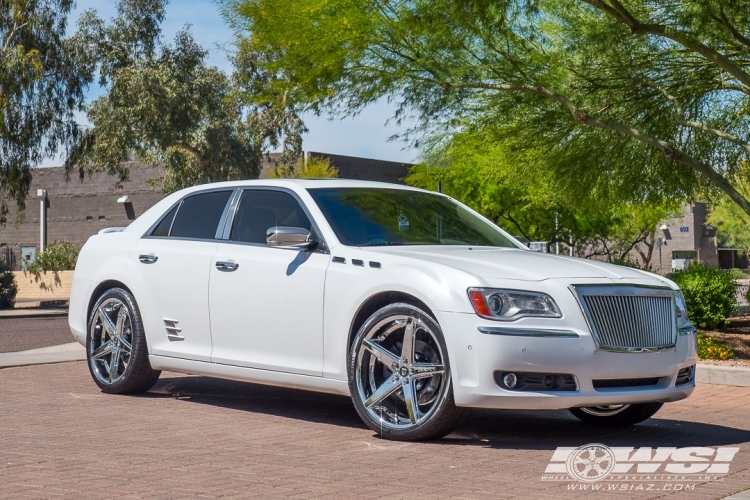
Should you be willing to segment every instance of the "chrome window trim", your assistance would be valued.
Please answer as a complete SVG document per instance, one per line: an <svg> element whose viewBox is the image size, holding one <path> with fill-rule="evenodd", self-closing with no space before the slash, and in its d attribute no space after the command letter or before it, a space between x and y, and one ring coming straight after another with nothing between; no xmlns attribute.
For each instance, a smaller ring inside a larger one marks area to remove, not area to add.
<svg viewBox="0 0 750 500"><path fill-rule="evenodd" d="M477 329L480 333L492 335L515 336L549 338L564 338L579 339L580 335L570 330L545 329L533 328L517 328L486 326L478 326Z"/></svg>
<svg viewBox="0 0 750 500"><path fill-rule="evenodd" d="M678 334L675 307L672 308L672 343L667 345L650 347L620 347L603 345L600 340L599 335L592 321L591 312L583 299L583 295L596 295L596 293L585 293L600 289L606 290L610 295L613 290L619 290L619 294L613 295L628 296L670 296L674 305L675 290L667 286L635 284L622 284L613 283L609 284L572 284L567 286L577 301L597 348L602 351L636 353L657 352L675 349Z"/></svg>
<svg viewBox="0 0 750 500"><path fill-rule="evenodd" d="M279 247L271 247L265 244L248 242L234 241L230 239L233 223L243 194L247 191L273 191L285 193L291 195L300 206L311 223L311 227L318 243L318 245L313 252L327 254L329 253L329 248L316 221L306 205L299 195L294 191L287 188L275 186L243 186L238 189L234 206L229 210L220 243L233 244L266 248L272 248L280 250L309 251L305 249L294 249Z"/></svg>
<svg viewBox="0 0 750 500"><path fill-rule="evenodd" d="M229 207L239 188L218 187L192 192L187 194L171 205L141 237L149 239L163 239L187 241L205 241L214 242L219 241L220 229L225 222ZM221 217L217 226L217 230L214 238L200 238L178 237L171 236L172 227L180 210L182 203L187 199L193 196L214 192L219 192L222 191L232 191L230 195ZM155 236L151 234L161 222L176 206L178 207L169 229L168 236Z"/></svg>

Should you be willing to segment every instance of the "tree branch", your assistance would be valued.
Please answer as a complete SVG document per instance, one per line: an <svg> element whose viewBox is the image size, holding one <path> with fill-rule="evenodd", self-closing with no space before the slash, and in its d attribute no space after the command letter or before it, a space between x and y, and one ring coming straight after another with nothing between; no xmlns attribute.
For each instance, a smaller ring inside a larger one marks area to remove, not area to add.
<svg viewBox="0 0 750 500"><path fill-rule="evenodd" d="M742 35L731 23L728 19L724 11L723 6L723 2L721 2L719 10L720 16L719 20L727 29L730 33L737 41L746 46L750 49L750 39Z"/></svg>
<svg viewBox="0 0 750 500"><path fill-rule="evenodd" d="M649 34L667 38L699 54L733 76L746 86L750 88L750 73L746 72L742 67L736 64L724 55L689 36L686 32L672 28L666 25L642 23L634 17L616 0L609 0L618 7L609 6L600 0L582 0L586 3L606 13L618 21L627 25L632 34Z"/></svg>
<svg viewBox="0 0 750 500"><path fill-rule="evenodd" d="M560 94L555 93L541 86L533 86L506 84L476 83L478 84L456 84L455 87L479 88L502 91L513 91L532 94L552 100L562 104L569 110L576 123L619 133L630 137L661 150L669 160L677 161L691 168L704 176L740 206L746 213L750 214L750 203L729 181L707 164L684 153L668 142L618 122L593 117L582 111L568 98Z"/></svg>
<svg viewBox="0 0 750 500"><path fill-rule="evenodd" d="M174 145L192 154L195 158L198 163L205 167L205 164L203 154L199 150L192 146L183 142L179 142Z"/></svg>
<svg viewBox="0 0 750 500"><path fill-rule="evenodd" d="M680 125L698 130L701 130L714 136L731 142L741 147L750 153L750 143L735 135L709 126L703 123L685 119L685 110L677 98L673 96L660 86L644 78L635 78L635 80L643 83L657 90L675 106L677 114L677 120Z"/></svg>

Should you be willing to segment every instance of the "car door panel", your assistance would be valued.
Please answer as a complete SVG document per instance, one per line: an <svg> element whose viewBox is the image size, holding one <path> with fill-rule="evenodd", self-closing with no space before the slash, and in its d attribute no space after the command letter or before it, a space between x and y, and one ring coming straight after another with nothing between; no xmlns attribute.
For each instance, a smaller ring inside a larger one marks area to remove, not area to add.
<svg viewBox="0 0 750 500"><path fill-rule="evenodd" d="M210 361L211 339L207 294L211 259L217 248L217 242L174 240L148 237L137 242L129 258L135 263L129 268L134 275L130 277L138 291L138 298L141 305L145 331L149 338L152 354L181 357L195 360ZM156 257L156 262L142 262L140 255L150 255Z"/></svg>
<svg viewBox="0 0 750 500"><path fill-rule="evenodd" d="M209 299L213 343L212 362L318 376L322 375L323 359L323 303L326 272L330 257L324 252L270 247L265 244L265 233L268 228L277 225L306 226L310 229L310 222L298 201L288 193L265 190L247 190L239 203L229 241L219 243L210 272Z"/></svg>
<svg viewBox="0 0 750 500"><path fill-rule="evenodd" d="M134 247L130 255L131 264L128 269L141 307L145 330L148 337L151 354L203 361L210 361L212 347L208 301L208 290L212 258L217 248L217 238L223 229L234 189L214 189L190 194L172 207Z"/></svg>

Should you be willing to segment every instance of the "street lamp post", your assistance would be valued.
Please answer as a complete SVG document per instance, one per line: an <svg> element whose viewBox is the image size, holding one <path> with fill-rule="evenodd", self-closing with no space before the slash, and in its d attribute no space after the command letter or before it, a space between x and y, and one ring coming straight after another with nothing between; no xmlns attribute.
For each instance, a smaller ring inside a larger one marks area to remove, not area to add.
<svg viewBox="0 0 750 500"><path fill-rule="evenodd" d="M40 237L39 252L43 253L46 246L47 236L47 222L46 218L47 212L47 191L43 189L37 189L37 195L40 201Z"/></svg>

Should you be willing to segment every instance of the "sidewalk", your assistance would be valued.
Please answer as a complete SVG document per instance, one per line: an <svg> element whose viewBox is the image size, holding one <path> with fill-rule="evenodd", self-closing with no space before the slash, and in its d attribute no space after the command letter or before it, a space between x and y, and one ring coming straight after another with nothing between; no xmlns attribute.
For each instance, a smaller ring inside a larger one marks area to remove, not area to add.
<svg viewBox="0 0 750 500"><path fill-rule="evenodd" d="M23 318L46 317L67 317L68 313L68 308L52 308L48 309L42 308L22 308L16 309L0 310L0 320L3 318Z"/></svg>
<svg viewBox="0 0 750 500"><path fill-rule="evenodd" d="M86 360L86 349L80 344L76 342L71 343L17 352L4 353L0 353L0 368L64 362Z"/></svg>

